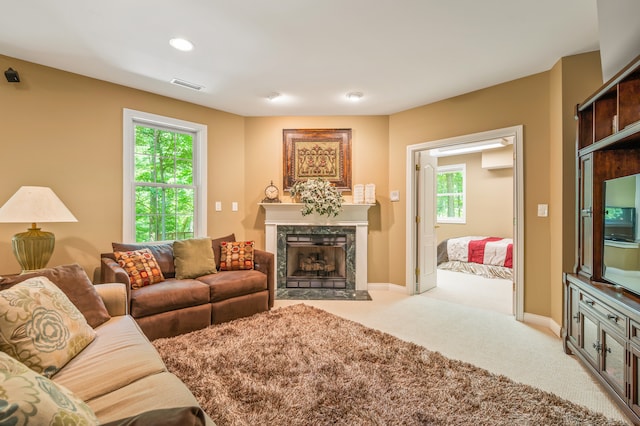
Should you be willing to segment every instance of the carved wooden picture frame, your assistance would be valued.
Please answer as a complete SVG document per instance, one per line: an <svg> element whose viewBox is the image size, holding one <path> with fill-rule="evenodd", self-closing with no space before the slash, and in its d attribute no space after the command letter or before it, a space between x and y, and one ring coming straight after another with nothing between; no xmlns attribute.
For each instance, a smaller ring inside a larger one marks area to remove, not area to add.
<svg viewBox="0 0 640 426"><path fill-rule="evenodd" d="M313 178L322 178L331 182L339 189L345 191L351 191L351 129L283 129L283 190L289 190L296 181L302 181Z"/></svg>

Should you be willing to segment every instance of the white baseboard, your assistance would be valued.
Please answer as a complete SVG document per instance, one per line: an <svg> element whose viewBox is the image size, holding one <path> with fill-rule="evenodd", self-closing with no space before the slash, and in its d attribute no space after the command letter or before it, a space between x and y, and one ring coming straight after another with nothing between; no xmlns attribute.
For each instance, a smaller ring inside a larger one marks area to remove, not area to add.
<svg viewBox="0 0 640 426"><path fill-rule="evenodd" d="M561 338L561 326L552 319L551 318L524 312L524 322L530 324L548 328L558 337Z"/></svg>
<svg viewBox="0 0 640 426"><path fill-rule="evenodd" d="M399 285L390 283L368 283L368 290L372 290L387 291L397 292L407 294L408 292L408 288L404 286Z"/></svg>

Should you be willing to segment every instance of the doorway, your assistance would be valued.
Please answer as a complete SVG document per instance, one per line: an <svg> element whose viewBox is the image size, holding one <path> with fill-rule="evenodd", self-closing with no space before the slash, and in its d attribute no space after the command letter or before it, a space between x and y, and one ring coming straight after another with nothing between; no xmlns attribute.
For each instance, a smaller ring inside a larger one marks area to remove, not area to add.
<svg viewBox="0 0 640 426"><path fill-rule="evenodd" d="M434 149L449 150L462 145L477 144L482 141L506 139L513 141L513 280L513 311L517 320L522 321L524 314L524 248L523 239L524 233L523 208L524 204L523 187L523 126L510 127L445 139L426 142L407 147L407 173L406 180L408 197L406 209L407 215L406 237L407 241L407 273L406 278L408 293L416 294L438 284L433 282L433 272L437 267L435 240L426 240L430 232L435 234L435 212L432 219L425 220L418 215L418 211L424 211L424 202L419 195L420 187L433 184L433 179L415 172L424 164L424 155L420 154ZM421 281L423 276L428 276L431 281L428 283Z"/></svg>

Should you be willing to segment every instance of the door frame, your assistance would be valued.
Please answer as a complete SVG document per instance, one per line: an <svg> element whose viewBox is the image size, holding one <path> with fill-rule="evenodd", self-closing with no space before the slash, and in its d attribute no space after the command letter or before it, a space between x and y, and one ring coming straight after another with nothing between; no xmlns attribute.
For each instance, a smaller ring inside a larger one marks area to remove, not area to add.
<svg viewBox="0 0 640 426"><path fill-rule="evenodd" d="M417 267L415 254L417 250L417 225L415 219L417 204L415 194L416 184L416 153L420 151L505 137L514 137L513 147L514 151L514 204L513 208L514 218L514 280L515 284L514 307L515 320L524 321L524 176L523 125L509 127L420 143L407 146L406 155L406 193L409 195L406 200L406 276L405 280L407 291L410 295L417 294L416 289L417 282L415 272Z"/></svg>

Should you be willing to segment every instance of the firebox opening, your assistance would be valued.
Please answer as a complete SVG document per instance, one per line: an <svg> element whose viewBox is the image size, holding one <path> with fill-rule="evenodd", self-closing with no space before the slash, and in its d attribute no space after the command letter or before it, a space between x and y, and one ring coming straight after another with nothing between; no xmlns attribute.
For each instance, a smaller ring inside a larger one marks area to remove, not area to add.
<svg viewBox="0 0 640 426"><path fill-rule="evenodd" d="M346 288L346 247L347 239L346 235L326 235L295 234L287 235L286 260L286 288Z"/></svg>

